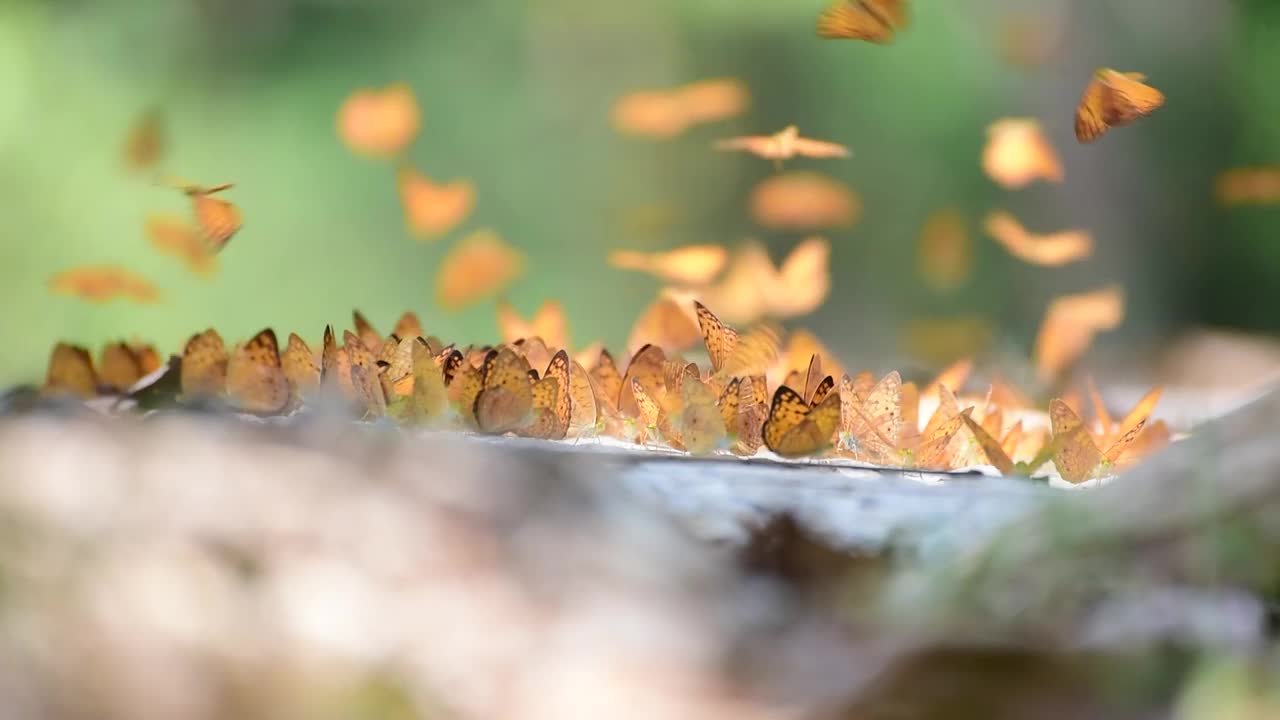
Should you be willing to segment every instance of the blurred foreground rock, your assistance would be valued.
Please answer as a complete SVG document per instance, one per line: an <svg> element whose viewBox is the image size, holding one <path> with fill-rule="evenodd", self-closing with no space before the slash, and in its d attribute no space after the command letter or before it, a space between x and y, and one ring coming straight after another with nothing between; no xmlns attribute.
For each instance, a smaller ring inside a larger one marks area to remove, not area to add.
<svg viewBox="0 0 1280 720"><path fill-rule="evenodd" d="M1164 451L1111 485L1074 492L981 475L933 477L818 465L706 460L517 440L424 435L318 420L275 425L196 416L159 416L143 421L33 415L5 420L0 429L0 700L6 718L273 718L1075 718L1174 718L1188 673L1205 657L1260 658L1273 647L1266 614L1280 584L1280 446L1280 398L1270 395Z"/></svg>

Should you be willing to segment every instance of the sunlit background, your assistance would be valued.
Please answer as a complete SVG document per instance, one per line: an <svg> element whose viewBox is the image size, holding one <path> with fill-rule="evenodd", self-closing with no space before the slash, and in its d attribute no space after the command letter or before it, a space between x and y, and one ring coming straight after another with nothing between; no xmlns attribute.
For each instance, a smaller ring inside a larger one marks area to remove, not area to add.
<svg viewBox="0 0 1280 720"><path fill-rule="evenodd" d="M621 347L634 318L662 286L655 278L608 267L608 251L761 239L778 263L806 233L767 232L746 212L751 187L776 172L767 160L712 150L719 137L771 133L794 122L805 135L846 144L851 160L792 160L787 167L823 171L857 190L864 208L856 226L830 231L833 291L819 311L786 324L812 328L839 353L865 366L924 359L905 357L899 331L913 320L977 314L990 321L1002 343L1026 353L1051 298L1119 282L1129 299L1124 327L1100 339L1103 346L1168 339L1187 326L1207 324L1270 332L1280 329L1280 206L1224 210L1213 199L1213 178L1233 166L1280 163L1280 6L1264 0L1208 3L1195 0L984 0L915 2L912 25L890 45L818 40L812 26L824 0L465 0L6 0L0 7L0 318L9 341L0 345L0 382L37 381L55 339L96 347L108 339L140 337L174 352L192 332L211 325L233 340L269 326L317 339L325 323L346 324L355 306L386 330L405 309L417 310L427 331L453 341L496 341L493 300L448 313L435 304L435 270L446 250L471 231L491 227L528 257L527 272L505 294L525 314L549 297L564 301L575 347L597 339ZM435 179L470 178L478 189L475 211L448 236L424 243L406 232L392 161L361 158L344 147L335 130L335 113L353 90L408 82L422 107L423 127L408 157ZM203 280L146 243L143 221L154 212L188 212L183 194L121 166L122 143L130 127L149 106L162 108L169 142L163 172L198 184L236 183L228 196L244 211L244 227L219 256L219 274ZM610 107L629 90L675 86L711 77L739 77L753 97L747 113L661 141L621 136L610 124ZM1073 109L1094 68L1142 71L1169 98L1161 111L1090 146L1075 143ZM979 165L987 125L1004 116L1038 117L1062 159L1066 180L1009 192L990 181ZM1022 264L984 234L982 217L1003 208L1040 232L1081 226L1093 233L1097 250L1086 262L1053 269ZM928 216L950 206L967 218L974 271L957 290L932 290L917 276L917 239ZM94 304L48 291L52 274L86 264L120 264L154 281L163 292L162 302ZM1043 62L1027 68L1006 58L1011 22L1043 34Z"/></svg>

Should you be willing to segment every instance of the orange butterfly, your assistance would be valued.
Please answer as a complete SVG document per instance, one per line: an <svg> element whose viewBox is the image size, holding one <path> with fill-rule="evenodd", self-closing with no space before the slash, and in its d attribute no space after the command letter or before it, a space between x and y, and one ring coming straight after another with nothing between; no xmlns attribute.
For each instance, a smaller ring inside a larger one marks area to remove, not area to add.
<svg viewBox="0 0 1280 720"><path fill-rule="evenodd" d="M447 183L435 183L429 178L408 166L402 166L397 173L397 182L401 203L403 207L406 225L411 234L426 239L434 238L449 232L458 226L473 210L475 203L475 186L468 180L457 180Z"/></svg>
<svg viewBox="0 0 1280 720"><path fill-rule="evenodd" d="M1060 297L1050 303L1036 340L1034 354L1039 377L1045 381L1053 380L1070 367L1089 347L1096 332L1117 328L1124 319L1124 293L1117 285L1090 292Z"/></svg>
<svg viewBox="0 0 1280 720"><path fill-rule="evenodd" d="M223 339L214 329L210 328L203 332L191 336L184 348L179 372L181 392L185 399L219 396L224 392L227 371L228 355Z"/></svg>
<svg viewBox="0 0 1280 720"><path fill-rule="evenodd" d="M986 232L1016 257L1029 263L1044 266L1058 266L1085 259L1092 254L1093 242L1091 235L1084 230L1072 230L1043 235L1028 232L1011 214L1003 211L996 211L988 214L985 223Z"/></svg>
<svg viewBox="0 0 1280 720"><path fill-rule="evenodd" d="M691 122L678 98L671 93L661 90L645 90L627 94L615 102L611 112L613 125L618 132L627 135L665 139L679 136L687 130Z"/></svg>
<svg viewBox="0 0 1280 720"><path fill-rule="evenodd" d="M460 240L443 258L437 274L436 291L437 302L447 309L457 309L499 293L523 273L525 261L524 255L509 245L491 229L477 231Z"/></svg>
<svg viewBox="0 0 1280 720"><path fill-rule="evenodd" d="M202 238L209 252L218 253L243 225L243 220L239 209L232 203L212 196L234 187L233 183L228 183L205 187L174 180L168 182L192 199L194 216Z"/></svg>
<svg viewBox="0 0 1280 720"><path fill-rule="evenodd" d="M261 331L246 343L237 345L228 359L226 367L225 385L227 394L235 407L243 412L261 415L269 415L278 413L285 409L291 398L290 383L282 367L277 340L273 330L268 328Z"/></svg>
<svg viewBox="0 0 1280 720"><path fill-rule="evenodd" d="M801 137L797 126L791 125L775 134L766 136L744 136L720 140L715 145L716 149L728 151L744 151L765 159L772 160L780 167L782 161L793 158L798 155L813 158L844 158L850 156L850 151L844 146L834 143Z"/></svg>
<svg viewBox="0 0 1280 720"><path fill-rule="evenodd" d="M482 432L500 434L525 427L533 420L533 387L530 377L530 366L525 358L507 348L489 350L485 358L481 373L481 388L475 398L474 413L478 427Z"/></svg>
<svg viewBox="0 0 1280 720"><path fill-rule="evenodd" d="M48 286L53 293L75 296L91 302L107 302L120 296L141 303L153 303L159 300L160 292L150 281L121 267L104 265L102 266L85 266L64 271L56 274L49 279Z"/></svg>
<svg viewBox="0 0 1280 720"><path fill-rule="evenodd" d="M397 83L382 89L364 89L353 92L343 103L337 112L337 133L349 149L360 155L371 157L393 157L403 152L418 134L421 126L421 114L412 90L407 84Z"/></svg>
<svg viewBox="0 0 1280 720"><path fill-rule="evenodd" d="M893 39L895 32L906 27L909 21L906 9L906 0L837 0L819 15L817 26L817 35L829 39L846 39L863 40L875 43L886 43Z"/></svg>
<svg viewBox="0 0 1280 720"><path fill-rule="evenodd" d="M971 268L971 244L965 217L957 209L944 209L933 213L926 221L920 235L918 255L919 272L929 286L935 289L944 291L956 289L968 281Z"/></svg>
<svg viewBox="0 0 1280 720"><path fill-rule="evenodd" d="M752 192L750 202L751 212L757 223L764 227L779 230L804 230L831 227L849 227L855 224L861 215L862 204L858 195L841 182L817 173L807 172L791 172L770 177L760 182Z"/></svg>
<svg viewBox="0 0 1280 720"><path fill-rule="evenodd" d="M46 378L42 391L47 394L68 394L84 399L93 398L97 393L97 375L94 370L92 357L85 348L60 342L55 345L49 360Z"/></svg>
<svg viewBox="0 0 1280 720"><path fill-rule="evenodd" d="M1100 449L1076 413L1062 399L1053 399L1050 404L1049 412L1053 430L1053 461L1063 479L1073 483L1079 483L1090 478L1117 461L1129 446L1133 444L1145 425L1147 418L1142 418L1117 439L1104 452Z"/></svg>
<svg viewBox="0 0 1280 720"><path fill-rule="evenodd" d="M117 392L124 392L133 386L144 374L142 362L140 358L128 344L121 342L115 342L105 345L102 352L98 375L102 385Z"/></svg>
<svg viewBox="0 0 1280 720"><path fill-rule="evenodd" d="M509 344L528 338L540 338L548 348L560 349L568 347L568 338L567 321L563 306L559 301L547 300L539 307L530 320L526 321L509 302L503 301L499 302L497 308L497 322L502 341Z"/></svg>
<svg viewBox="0 0 1280 720"><path fill-rule="evenodd" d="M767 324L760 325L743 334L724 324L706 305L695 302L697 318L714 374L713 380L727 380L733 377L750 376L756 377L764 375L765 371L776 363L779 353L779 332L774 326Z"/></svg>
<svg viewBox="0 0 1280 720"><path fill-rule="evenodd" d="M692 125L721 121L732 118L744 112L750 104L750 93L741 81L731 78L715 78L687 84L675 90L673 94L681 107L688 122Z"/></svg>
<svg viewBox="0 0 1280 720"><path fill-rule="evenodd" d="M208 248L202 240L198 230L180 218L167 215L152 215L147 218L145 224L146 235L151 245L160 252L174 256L182 260L189 271L201 277L209 277L217 271L217 258Z"/></svg>
<svg viewBox="0 0 1280 720"><path fill-rule="evenodd" d="M1218 176L1215 182L1215 193L1220 203L1226 206L1280 204L1280 165L1245 168L1237 168L1225 171Z"/></svg>
<svg viewBox="0 0 1280 720"><path fill-rule="evenodd" d="M149 374L160 368L163 362L159 354L153 346L134 339L128 344L129 348L137 359L140 365L143 375Z"/></svg>
<svg viewBox="0 0 1280 720"><path fill-rule="evenodd" d="M714 79L689 84L672 90L646 90L630 93L618 99L614 104L611 112L613 125L618 132L628 135L666 139L678 136L694 125L726 119L742 113L751 101L744 84L734 79Z"/></svg>
<svg viewBox="0 0 1280 720"><path fill-rule="evenodd" d="M791 371L802 372L811 366L815 357L825 373L837 378L845 372L843 366L829 348L815 335L811 331L804 329L796 329L789 334L782 350L780 360L768 374L774 385L785 384L782 379Z"/></svg>
<svg viewBox="0 0 1280 720"><path fill-rule="evenodd" d="M127 168L136 171L150 169L158 163L165 151L165 135L162 113L155 107L142 113L128 132L124 147L124 161Z"/></svg>
<svg viewBox="0 0 1280 720"><path fill-rule="evenodd" d="M607 262L615 268L644 272L681 285L701 285L711 281L725 265L728 257L727 249L717 245L690 245L666 251L648 253L626 250L614 250L608 255Z"/></svg>
<svg viewBox="0 0 1280 720"><path fill-rule="evenodd" d="M787 386L780 386L775 392L762 431L765 446L782 457L796 457L815 454L829 448L841 421L841 399L839 393L829 393L816 405L811 406L796 392Z"/></svg>
<svg viewBox="0 0 1280 720"><path fill-rule="evenodd" d="M1063 168L1056 152L1044 133L1039 122L1029 118L1004 118L990 125L987 130L987 143L982 154L982 167L987 176L1006 189L1019 189L1038 179L1060 183L1064 178Z"/></svg>
<svg viewBox="0 0 1280 720"><path fill-rule="evenodd" d="M764 247L757 242L751 241L740 246L720 281L696 292L704 304L715 308L723 319L730 322L751 323L763 317L786 318L807 315L815 310L824 302L831 287L830 259L830 244L825 238L814 236L803 240L793 249L780 267L775 267Z"/></svg>
<svg viewBox="0 0 1280 720"><path fill-rule="evenodd" d="M1107 132L1110 128L1124 126L1152 113L1164 104L1165 96L1158 90L1144 83L1146 75L1132 72L1124 73L1105 68L1095 72L1084 92L1077 108L1075 119L1075 133L1079 143L1091 143Z"/></svg>
<svg viewBox="0 0 1280 720"><path fill-rule="evenodd" d="M627 351L634 353L644 346L652 345L667 352L676 353L683 351L696 344L701 335L695 322L694 315L686 300L668 293L659 296L637 319L629 334L627 342Z"/></svg>
<svg viewBox="0 0 1280 720"><path fill-rule="evenodd" d="M303 339L294 333L290 333L285 351L280 356L281 366L290 388L291 403L295 406L311 398L320 385L321 369L315 355Z"/></svg>

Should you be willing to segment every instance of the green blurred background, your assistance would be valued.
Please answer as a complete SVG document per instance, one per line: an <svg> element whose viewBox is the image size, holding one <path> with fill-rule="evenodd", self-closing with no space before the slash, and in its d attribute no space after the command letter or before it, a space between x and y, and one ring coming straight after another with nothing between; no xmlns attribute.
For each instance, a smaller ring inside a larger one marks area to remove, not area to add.
<svg viewBox="0 0 1280 720"><path fill-rule="evenodd" d="M897 327L913 318L978 312L991 318L1011 347L1028 348L1050 297L1119 281L1129 294L1129 318L1108 344L1164 337L1192 323L1280 330L1280 207L1221 211L1211 198L1213 176L1230 166L1280 163L1280 3L1188 0L918 0L911 28L889 46L818 40L812 27L823 0L0 0L0 328L0 382L39 380L51 343L60 338L98 347L108 339L140 336L172 351L193 331L212 325L231 340L268 326L317 339L325 323L346 324L356 306L385 331L405 308L418 311L428 331L449 339L494 341L493 302L448 314L434 305L433 272L446 249L469 230L491 226L529 256L528 272L508 296L526 314L547 296L564 300L576 346L598 338L618 347L659 282L605 266L608 250L762 238L779 261L800 236L762 232L745 213L748 191L773 168L763 161L709 151L714 138L799 125L805 134L850 145L852 161L792 164L836 175L861 193L866 211L857 227L831 234L834 289L824 308L789 325L810 327L851 360L872 366L895 358ZM404 80L415 89L425 123L411 157L431 177L475 179L480 198L471 219L450 237L423 244L406 235L391 165L352 156L334 135L334 111L352 90ZM121 142L141 110L157 104L165 110L170 147L166 170L199 183L233 182L246 225L221 255L221 272L206 282L148 246L141 228L148 213L187 210L183 196L121 170ZM723 76L741 77L754 95L748 114L665 143L622 138L609 125L609 107L626 91ZM984 177L978 163L988 123L1007 115L1039 117L1064 160L1067 182L1007 193ZM1100 66L1142 71L1169 97L1164 110L1091 146L1077 146L1072 135L1073 108L1092 70ZM959 206L971 220L975 274L964 288L944 295L925 288L915 276L916 237L927 215L943 206ZM1093 230L1098 248L1090 261L1059 269L1023 266L980 233L983 214L1008 208L1036 231L1078 226ZM120 263L156 281L166 296L158 305L93 304L48 293L48 276L73 265ZM1042 18L1061 29L1061 46L1035 70L1011 66L1000 55L1002 23L1011 17ZM677 222L659 231L639 231L621 221L630 208L669 205Z"/></svg>

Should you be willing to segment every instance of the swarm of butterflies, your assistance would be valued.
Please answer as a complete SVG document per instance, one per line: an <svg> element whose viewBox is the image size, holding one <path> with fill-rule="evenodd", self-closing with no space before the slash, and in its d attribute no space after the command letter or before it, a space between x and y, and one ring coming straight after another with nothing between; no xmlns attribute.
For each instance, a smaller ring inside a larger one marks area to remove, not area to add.
<svg viewBox="0 0 1280 720"><path fill-rule="evenodd" d="M412 426L559 439L603 436L701 454L721 452L750 456L762 451L785 457L837 456L883 466L941 470L987 464L1005 473L1031 474L1051 464L1063 479L1079 483L1129 463L1172 439L1165 423L1148 421L1161 392L1156 388L1120 419L1113 419L1093 384L1049 401L1047 414L1000 378L990 378L985 395L964 394L972 364L962 361L920 385L891 372L878 380L866 371L850 375L815 337L801 329L785 335L772 321L804 316L822 305L831 287L828 239L810 234L776 266L763 245L749 240L733 250L717 245L693 245L654 252L617 249L607 259L614 268L648 273L664 282L656 300L638 317L627 341L625 365L598 344L571 353L563 307L549 301L528 321L502 301L497 316L503 342L495 347L456 347L426 334L410 312L384 337L356 312L353 331L326 330L318 353L293 333L282 350L271 329L230 348L212 328L192 337L179 356L165 363L154 349L138 343L114 343L103 349L98 368L84 349L60 343L52 355L45 390L93 398L105 392L133 398L168 379L182 402L214 401L254 415L286 415L315 406L342 406L363 419L387 418ZM392 161L407 234L428 242L459 229L475 209L477 190L470 180L433 181L407 157L422 127L422 115L410 86L400 83L350 94L336 112L336 135L358 157ZM785 162L850 158L845 145L803 136L795 124L774 133L721 138L710 149L746 153L771 162L776 170L751 191L748 210L756 224L774 231L820 232L857 224L862 200L846 183L814 171L782 171ZM630 92L613 103L610 120L620 135L663 141L744 113L752 102L745 84L731 77ZM181 260L191 273L206 279L217 271L217 254L243 226L239 208L220 195L232 185L204 186L166 179L191 200L192 217L153 215L144 224L151 246ZM1045 312L1033 357L1040 381L1059 381L1087 351L1095 336L1123 323L1125 300L1122 288L1108 286L1055 298ZM440 264L434 285L437 305L452 310L499 296L525 272L525 256L492 229L474 229L455 242ZM1009 117L991 123L979 163L988 177L1007 190L1065 181L1061 160L1037 118ZM1103 68L1091 75L1074 111L1076 141L1089 144L1162 108L1166 97L1139 73ZM1030 265L1053 267L1083 261L1094 253L1093 235L1080 227L1046 232L1030 229L1007 210L993 209L983 218L982 229L1011 255ZM953 292L968 281L972 262L967 219L958 208L943 208L925 220L919 239L919 277L934 292ZM816 19L819 38L887 44L910 25L909 0L834 0ZM915 319L902 336L911 354L941 362L975 353L993 333L984 317ZM119 297L156 303L160 289L121 266L78 267L52 276L50 289L97 303ZM1230 169L1218 178L1214 190L1223 205L1280 203L1280 167ZM132 170L153 170L166 148L162 118L154 109L141 116L125 142L125 164ZM1042 64L1060 43L1045 28L1026 23L1006 28L1005 56L1013 63ZM688 362L682 354L702 344L707 363ZM668 220L676 214L660 207L643 215Z"/></svg>
<svg viewBox="0 0 1280 720"><path fill-rule="evenodd" d="M382 335L358 311L340 340L332 327L326 327L318 354L298 334L290 334L282 351L271 328L229 348L213 328L194 335L168 364L149 346L119 342L106 345L97 368L87 349L59 343L52 352L43 392L89 399L114 395L117 405L168 380L178 403L216 402L238 412L261 416L289 415L313 407L341 408L360 420L388 419L406 426L560 440L602 436L701 455L723 453L749 457L764 449L783 458L836 456L880 466L939 471L986 464L1006 474L1030 474L1051 460L1064 480L1079 482L1109 474L1171 440L1164 422L1147 423L1161 392L1155 389L1120 421L1114 421L1091 383L1093 418L1083 423L1077 396L1052 400L1047 417L1008 384L995 379L982 397L962 394L972 363L958 362L921 388L892 371L877 380L867 371L850 376L813 335L799 330L784 341L777 327L766 322L740 332L725 324L706 305L693 304L708 364L702 365L645 343L622 365L605 348L594 346L574 354L538 335L511 337L511 333L534 327L509 311L498 320L510 341L499 345L458 347L425 334L415 314L405 312L389 335Z"/></svg>

